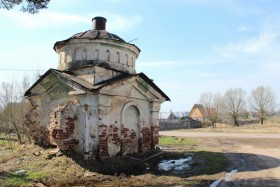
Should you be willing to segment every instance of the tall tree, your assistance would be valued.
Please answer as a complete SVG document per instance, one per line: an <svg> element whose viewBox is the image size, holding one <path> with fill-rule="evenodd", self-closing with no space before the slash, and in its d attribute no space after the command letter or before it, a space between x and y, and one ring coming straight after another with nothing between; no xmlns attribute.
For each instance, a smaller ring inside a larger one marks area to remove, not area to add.
<svg viewBox="0 0 280 187"><path fill-rule="evenodd" d="M21 11L26 12L28 12L32 14L37 13L42 9L46 9L48 4L51 1L49 0L0 0L0 8L3 8L9 10L13 8L18 5L22 6L21 7Z"/></svg>
<svg viewBox="0 0 280 187"><path fill-rule="evenodd" d="M216 126L215 124L218 122L221 108L222 98L221 98L220 94L214 94L211 92L206 92L201 95L200 100L201 104L204 106L206 118L210 121L214 129Z"/></svg>
<svg viewBox="0 0 280 187"><path fill-rule="evenodd" d="M242 113L244 110L246 103L244 99L246 93L245 92L242 88L237 88L235 89L230 89L225 92L223 99L223 109L226 115L232 119L234 123L234 126L239 126L238 119L242 114Z"/></svg>
<svg viewBox="0 0 280 187"><path fill-rule="evenodd" d="M250 105L253 111L254 111L259 115L257 115L260 120L260 122L262 125L265 119L266 115L274 111L275 109L276 101L276 97L273 92L269 87L260 86L253 90L252 91L250 97Z"/></svg>

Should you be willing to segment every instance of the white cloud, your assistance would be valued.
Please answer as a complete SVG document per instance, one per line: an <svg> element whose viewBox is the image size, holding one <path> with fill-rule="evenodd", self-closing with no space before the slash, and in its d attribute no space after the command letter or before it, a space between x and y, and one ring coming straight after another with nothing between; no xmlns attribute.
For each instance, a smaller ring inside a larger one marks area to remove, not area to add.
<svg viewBox="0 0 280 187"><path fill-rule="evenodd" d="M241 53L250 54L259 54L257 55L269 53L270 50L271 52L271 49L275 50L275 49L279 50L279 47L278 42L280 38L280 32L279 27L272 26L268 24L267 24L265 25L264 25L258 36L252 37L242 41L236 42L231 43L221 47L214 47L216 50L218 52L224 56L227 57L231 57L236 56L236 55Z"/></svg>
<svg viewBox="0 0 280 187"><path fill-rule="evenodd" d="M85 23L89 22L89 19L78 15L68 14L55 12L46 10L42 10L39 14L33 15L24 13L17 11L18 12L12 11L0 10L0 15L4 16L14 21L21 27L26 28L30 28L47 27L54 26L63 25L71 23Z"/></svg>
<svg viewBox="0 0 280 187"><path fill-rule="evenodd" d="M109 20L110 24L106 24L108 25L108 30L113 32L117 31L130 30L134 28L142 22L142 17L140 16L136 16L126 17L119 15L112 14L106 13L102 14L100 14L107 18L107 23Z"/></svg>
<svg viewBox="0 0 280 187"><path fill-rule="evenodd" d="M82 24L86 24L91 25L91 20L92 16L90 13L81 15L66 13L57 12L53 11L45 10L40 11L40 13L35 15L26 14L18 11L12 11L0 10L0 15L8 18L17 23L21 27L27 29L39 28L46 27L53 27L55 26L64 27L68 25ZM96 13L94 14L104 16L110 22L108 25L108 30L113 31L120 31L133 29L135 27L142 21L142 17L138 16L133 16L127 17L120 15L113 14L105 12ZM88 27L91 28L91 26Z"/></svg>
<svg viewBox="0 0 280 187"><path fill-rule="evenodd" d="M231 44L225 47L225 50L230 51L255 53L261 52L264 49L268 48L275 40L277 36L277 34L273 33L261 32L259 36L254 38L249 39L245 41L238 43Z"/></svg>

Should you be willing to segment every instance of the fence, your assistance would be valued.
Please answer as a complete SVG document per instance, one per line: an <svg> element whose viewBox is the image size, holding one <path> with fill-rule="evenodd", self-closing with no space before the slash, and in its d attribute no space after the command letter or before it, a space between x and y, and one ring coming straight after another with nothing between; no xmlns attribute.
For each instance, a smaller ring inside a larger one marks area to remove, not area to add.
<svg viewBox="0 0 280 187"><path fill-rule="evenodd" d="M181 129L185 129L190 128L190 122L160 122L159 125L159 130L172 130Z"/></svg>

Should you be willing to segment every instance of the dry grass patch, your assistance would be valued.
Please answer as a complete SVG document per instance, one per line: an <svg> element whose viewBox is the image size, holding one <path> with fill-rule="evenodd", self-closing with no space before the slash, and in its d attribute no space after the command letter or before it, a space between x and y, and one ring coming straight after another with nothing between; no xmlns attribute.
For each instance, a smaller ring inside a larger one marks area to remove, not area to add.
<svg viewBox="0 0 280 187"><path fill-rule="evenodd" d="M280 118L279 116L275 116L266 120L263 125L262 125L258 123L250 124L246 124L246 122L245 121L245 125L241 125L240 127L236 127L231 125L225 124L219 124L221 123L216 124L216 128L214 128L211 126L210 126L203 128L192 129L188 129L178 130L181 131L200 132L218 132L237 133L280 133Z"/></svg>

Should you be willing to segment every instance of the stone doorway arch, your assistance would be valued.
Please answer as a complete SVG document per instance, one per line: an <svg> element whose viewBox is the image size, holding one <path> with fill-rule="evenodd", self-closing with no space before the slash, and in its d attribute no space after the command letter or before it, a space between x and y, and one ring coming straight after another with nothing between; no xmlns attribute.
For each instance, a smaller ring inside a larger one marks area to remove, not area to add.
<svg viewBox="0 0 280 187"><path fill-rule="evenodd" d="M124 106L121 113L122 117L121 141L121 151L123 155L130 153L135 153L139 152L139 144L138 144L140 136L140 127L139 120L140 122L141 113L139 108L138 105L133 102L129 102L124 105Z"/></svg>

